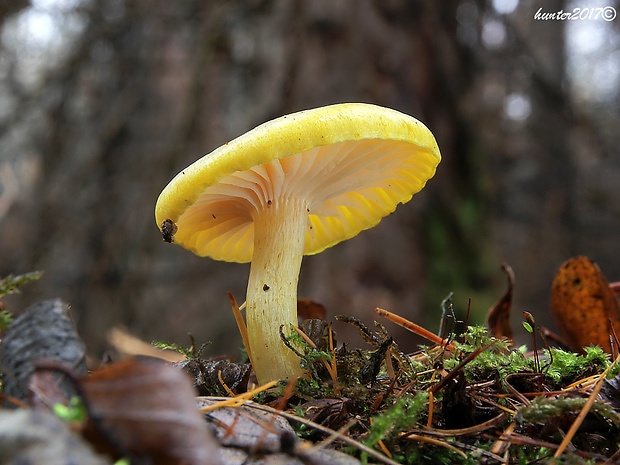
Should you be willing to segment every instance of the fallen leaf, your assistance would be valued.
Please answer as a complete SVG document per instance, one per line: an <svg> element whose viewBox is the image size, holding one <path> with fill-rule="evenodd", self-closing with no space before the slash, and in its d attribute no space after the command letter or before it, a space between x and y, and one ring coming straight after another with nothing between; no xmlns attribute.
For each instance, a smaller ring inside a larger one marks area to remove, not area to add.
<svg viewBox="0 0 620 465"><path fill-rule="evenodd" d="M321 304L308 298L299 298L297 302L297 310L298 318L302 320L309 319L317 319L324 320L326 319L327 311L325 307Z"/></svg>
<svg viewBox="0 0 620 465"><path fill-rule="evenodd" d="M91 423L85 434L101 447L100 438L105 438L110 446L115 446L119 454L146 460L156 465L173 464L196 465L220 464L219 449L195 403L195 391L186 373L158 359L147 357L140 357L123 360L104 367L78 380Z"/></svg>
<svg viewBox="0 0 620 465"><path fill-rule="evenodd" d="M185 358L183 354L169 349L161 349L156 347L151 343L142 340L133 335L121 328L115 327L110 330L107 335L108 342L123 356L134 356L141 355L150 356L164 360L168 362L179 362Z"/></svg>
<svg viewBox="0 0 620 465"><path fill-rule="evenodd" d="M331 399L325 398L323 399L315 399L303 404L298 407L304 414L304 418L335 430L343 426L349 418L349 409L348 405L351 400L346 398L336 399Z"/></svg>
<svg viewBox="0 0 620 465"><path fill-rule="evenodd" d="M211 428L221 445L225 447L232 447L248 451L259 451L263 453L275 453L280 451L281 443L281 435L286 434L294 434L292 427L282 416L244 406L223 407L212 410L204 414L205 421ZM199 397L197 400L199 407L212 406L222 401L217 398Z"/></svg>
<svg viewBox="0 0 620 465"><path fill-rule="evenodd" d="M502 296L494 306L490 308L486 318L486 323L491 335L497 338L507 338L512 340L513 333L510 321L510 317L512 305L512 301L515 278L512 268L506 264L502 264L502 270L507 274L507 288Z"/></svg>
<svg viewBox="0 0 620 465"><path fill-rule="evenodd" d="M223 456L227 465L305 465L360 465L360 461L348 454L320 447L308 447L309 443L299 439L288 421L280 414L263 410L260 405L248 400L245 404L234 407L222 407L210 410L204 417L222 446ZM198 397L197 401L200 406L209 408L222 402L221 398Z"/></svg>
<svg viewBox="0 0 620 465"><path fill-rule="evenodd" d="M586 256L578 256L567 261L561 266L553 282L551 292L551 312L563 336L569 344L572 350L581 351L583 347L590 345L597 345L607 352L611 354L610 336L612 332L611 324L616 334L620 334L620 311L617 298L601 271L595 263Z"/></svg>
<svg viewBox="0 0 620 465"><path fill-rule="evenodd" d="M331 328L331 326L324 320L311 318L313 319L305 319L300 323L299 328L313 343L318 350L329 350L330 345L329 340L331 331L332 347L336 344L335 337L335 333Z"/></svg>

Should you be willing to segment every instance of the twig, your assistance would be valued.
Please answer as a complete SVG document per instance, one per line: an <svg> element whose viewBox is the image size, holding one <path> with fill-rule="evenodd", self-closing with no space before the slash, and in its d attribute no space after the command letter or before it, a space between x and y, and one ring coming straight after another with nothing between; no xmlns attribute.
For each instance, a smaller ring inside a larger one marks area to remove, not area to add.
<svg viewBox="0 0 620 465"><path fill-rule="evenodd" d="M442 389L449 381L453 379L462 368L467 364L476 358L478 355L494 345L494 341L485 346L478 348L473 352L469 354L460 362L458 366L453 369L440 381L429 389L434 393L435 393Z"/></svg>
<svg viewBox="0 0 620 465"><path fill-rule="evenodd" d="M447 337L446 324L447 318L451 317L453 321L453 326L456 319L453 307L452 301L451 300L454 292L450 292L446 298L441 302L441 314L440 325L438 335L442 338ZM450 313L448 316L448 312Z"/></svg>
<svg viewBox="0 0 620 465"><path fill-rule="evenodd" d="M493 418L482 423L470 427L458 429L439 429L431 428L417 429L413 428L411 432L415 434L427 434L440 437L452 437L476 434L496 426L506 418L506 413L502 412Z"/></svg>
<svg viewBox="0 0 620 465"><path fill-rule="evenodd" d="M443 339L430 331L400 316L378 307L374 309L376 313L386 318L396 324L434 343L442 345L448 350L452 351L456 351L456 347L446 339Z"/></svg>
<svg viewBox="0 0 620 465"><path fill-rule="evenodd" d="M478 455L490 458L503 464L503 458L493 453L472 445L456 441L449 443L432 438L412 433L405 436L412 437L416 440L442 446L454 451L467 458L467 455L461 450L459 448L472 451Z"/></svg>
<svg viewBox="0 0 620 465"><path fill-rule="evenodd" d="M222 377L222 370L218 370L217 375L219 381L221 385L228 394L229 396L234 397L235 397L235 394L225 382Z"/></svg>
<svg viewBox="0 0 620 465"><path fill-rule="evenodd" d="M232 398L222 398L222 401L215 404L199 408L200 412L206 412L225 407L234 407L242 405L248 401L251 397L276 385L278 381L274 380L245 393L240 394Z"/></svg>
<svg viewBox="0 0 620 465"><path fill-rule="evenodd" d="M255 366L253 360L252 354L249 343L249 338L246 325L236 300L231 292L227 292L228 297L230 301L233 313L244 345L249 359L253 368Z"/></svg>
<svg viewBox="0 0 620 465"><path fill-rule="evenodd" d="M295 326L293 326L293 330L295 330L298 334L308 345L314 349L318 349L317 348L316 344L312 340L304 331L299 328Z"/></svg>
<svg viewBox="0 0 620 465"><path fill-rule="evenodd" d="M595 401L611 368L615 365L615 361L607 367L605 371L601 374L588 399L567 433L554 455L554 457L560 457L566 449L589 412Z"/></svg>
<svg viewBox="0 0 620 465"><path fill-rule="evenodd" d="M433 390L429 390L428 407L428 413L427 428L432 428L432 423L434 411L434 395L432 391Z"/></svg>
<svg viewBox="0 0 620 465"><path fill-rule="evenodd" d="M343 437L353 425L357 423L358 419L352 418L343 426L339 430L335 431L324 439L318 443L312 446L313 449L317 449L326 447L332 443L336 440Z"/></svg>
<svg viewBox="0 0 620 465"><path fill-rule="evenodd" d="M414 440L431 444L446 448L447 449L457 453L466 459L468 455L456 447L444 441L438 439L420 435L416 434L407 434L406 437L408 439Z"/></svg>
<svg viewBox="0 0 620 465"><path fill-rule="evenodd" d="M322 425L289 413L275 409L271 407L253 402L247 402L245 405L249 407L280 415L289 420L298 422L315 429L328 435L335 435L337 439L364 452L375 459L387 465L399 465L398 463L381 454L373 449L347 436Z"/></svg>
<svg viewBox="0 0 620 465"><path fill-rule="evenodd" d="M530 378L535 379L543 377L544 375L540 373L513 373L506 376L504 380L504 384L505 386L515 398L516 398L523 404L527 406L531 406L531 403L524 393L519 392L511 383L511 378Z"/></svg>
<svg viewBox="0 0 620 465"><path fill-rule="evenodd" d="M508 436L513 433L516 426L515 421L512 421L509 426L505 429L497 440L493 444L490 449L490 452L499 455L504 453L506 449L511 445L507 440Z"/></svg>

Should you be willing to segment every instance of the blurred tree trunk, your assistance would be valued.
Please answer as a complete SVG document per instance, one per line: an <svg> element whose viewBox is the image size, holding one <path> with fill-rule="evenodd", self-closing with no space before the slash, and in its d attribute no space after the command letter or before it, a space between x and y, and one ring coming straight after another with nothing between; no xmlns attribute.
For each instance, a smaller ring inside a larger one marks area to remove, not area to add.
<svg viewBox="0 0 620 465"><path fill-rule="evenodd" d="M27 111L37 119L39 137L31 143L37 172L33 194L13 209L13 220L23 231L14 235L8 262L13 269L28 266L48 271L39 291L43 293L63 293L78 312L81 329L93 338L94 350L101 349L104 329L120 323L147 335L177 338L189 329L223 344L235 332L224 292L231 289L242 301L248 267L222 264L196 258L179 248L168 247L159 239L152 211L158 193L177 171L212 149L267 119L300 109L342 101L369 101L393 107L417 116L433 128L445 151L442 172L441 208L458 209L459 200L454 198L468 183L455 175L464 162L456 147L462 148L467 129L451 110L469 84L467 64L455 39L454 6L436 6L423 2L278 1L234 2L158 2L131 0L122 3L97 0L81 11L88 26L71 45L63 64L47 76L42 98L28 102ZM306 258L300 292L324 302L333 313L356 314L371 322L373 306L382 305L413 318L422 306L426 269L421 217L429 194L422 194L375 229L317 257ZM215 321L222 321L222 331L204 335Z"/></svg>
<svg viewBox="0 0 620 465"><path fill-rule="evenodd" d="M504 283L498 265L504 259L516 269L521 301L540 310L556 265L579 248L569 230L583 224L580 213L589 208L575 199L575 147L568 136L577 121L565 91L563 22L534 22L531 4L508 18L499 16L486 3L469 0L444 2L401 0L232 0L227 2L126 0L93 0L62 14L74 37L48 58L38 86L27 82L32 76L21 70L19 47L5 47L2 95L14 111L0 114L2 164L0 274L45 269L45 278L11 303L17 309L38 298L60 296L71 302L93 353L105 348L105 333L112 325L124 325L143 337L184 342L188 330L200 341L212 339L215 353L236 353L240 343L225 293L229 290L242 302L249 268L245 265L216 263L162 242L152 213L158 194L174 174L209 151L270 118L301 109L344 101L366 101L395 108L424 120L437 137L444 159L428 188L373 229L303 262L300 293L325 303L331 314L353 314L372 324L374 306L381 306L436 329L441 299L455 290L455 306L463 313L469 296L478 322ZM505 102L514 95L526 97L532 111L521 121L506 117ZM484 42L484 30L495 20L508 34L498 47ZM411 335L394 330L395 339L405 348L414 348ZM354 338L341 327L341 341ZM544 8L562 8L562 1ZM9 197L13 183L18 194Z"/></svg>
<svg viewBox="0 0 620 465"><path fill-rule="evenodd" d="M496 156L491 159L494 164L492 171L498 174L492 211L494 238L503 260L513 267L517 278L518 305L515 317L521 319L521 310L534 311L540 323L550 324L547 309L551 273L567 258L576 252L574 247L576 219L574 215L575 175L574 153L569 136L575 123L570 100L565 91L566 82L565 21L531 21L535 8L515 17L511 25L512 39L517 46L518 54L512 56L508 66L508 92L516 96L526 96L532 110L527 120L513 122L512 127L498 128L496 135L502 135L504 139L493 144ZM544 11L557 11L567 8L563 0L555 0L545 4Z"/></svg>

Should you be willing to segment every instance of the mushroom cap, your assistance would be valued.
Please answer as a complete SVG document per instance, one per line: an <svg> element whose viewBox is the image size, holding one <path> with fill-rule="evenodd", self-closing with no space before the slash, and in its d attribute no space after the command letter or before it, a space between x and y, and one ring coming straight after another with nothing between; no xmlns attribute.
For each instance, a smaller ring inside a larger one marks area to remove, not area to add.
<svg viewBox="0 0 620 465"><path fill-rule="evenodd" d="M412 117L391 109L363 103L344 103L297 112L265 123L207 154L176 175L159 196L155 210L158 227L172 222L176 225L173 242L199 255L225 261L248 262L252 259L254 243L253 215L278 199L294 196L305 198L308 212L304 254L315 254L374 226L384 217L393 212L398 204L408 202L434 174L441 157L435 138L427 127Z"/></svg>

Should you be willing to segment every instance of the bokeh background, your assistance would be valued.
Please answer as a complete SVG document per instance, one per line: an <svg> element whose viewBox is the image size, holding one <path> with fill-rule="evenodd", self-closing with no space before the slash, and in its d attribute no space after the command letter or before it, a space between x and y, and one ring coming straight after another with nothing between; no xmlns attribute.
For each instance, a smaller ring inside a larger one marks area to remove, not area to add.
<svg viewBox="0 0 620 465"><path fill-rule="evenodd" d="M524 309L548 325L548 291L555 271L564 260L580 253L595 259L610 280L620 280L620 19L615 18L618 1L432 0L2 0L0 7L0 276L42 269L45 277L4 301L8 309L17 312L40 299L60 297L69 302L92 355L107 350L106 333L118 325L145 339L186 343L188 331L200 342L213 341L206 355L239 354L240 343L225 291L243 301L249 266L214 262L163 242L152 212L159 193L176 172L216 147L267 120L294 111L337 102L364 101L395 108L423 120L435 134L444 157L436 175L422 192L375 228L303 262L299 294L325 304L330 319L337 314L354 315L372 326L374 307L380 306L436 330L439 326L440 302L452 291L454 308L462 318L471 298L471 322L479 322L506 286L500 263L508 263L516 272L515 325ZM388 324L400 346L411 351L417 340ZM575 20L552 20L546 15L560 11L575 13ZM356 345L355 334L338 324L340 339Z"/></svg>

